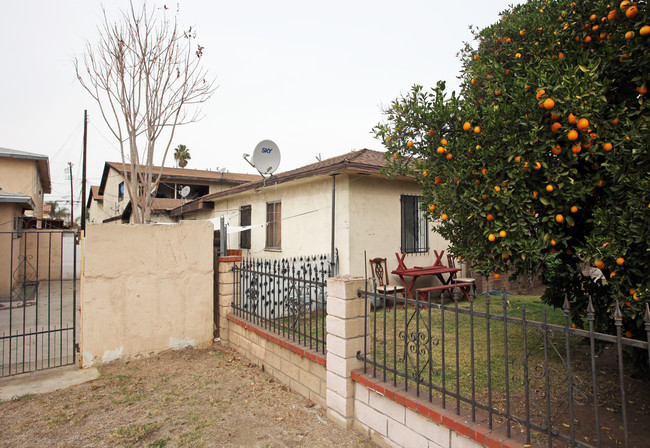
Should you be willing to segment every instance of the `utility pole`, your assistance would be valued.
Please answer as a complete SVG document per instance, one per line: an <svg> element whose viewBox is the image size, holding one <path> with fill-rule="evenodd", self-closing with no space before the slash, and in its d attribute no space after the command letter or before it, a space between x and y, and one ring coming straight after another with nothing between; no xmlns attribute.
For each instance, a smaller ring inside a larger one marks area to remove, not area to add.
<svg viewBox="0 0 650 448"><path fill-rule="evenodd" d="M71 219L71 224L70 222L71 228L74 224L74 205L73 184L72 163L68 161L69 169L70 180L71 196L71 209L70 213Z"/></svg>
<svg viewBox="0 0 650 448"><path fill-rule="evenodd" d="M82 209L81 228L82 232L85 232L86 214L87 213L86 206L86 160L87 138L87 126L88 122L87 115L87 109L84 112L84 122L83 145L83 155L82 178Z"/></svg>

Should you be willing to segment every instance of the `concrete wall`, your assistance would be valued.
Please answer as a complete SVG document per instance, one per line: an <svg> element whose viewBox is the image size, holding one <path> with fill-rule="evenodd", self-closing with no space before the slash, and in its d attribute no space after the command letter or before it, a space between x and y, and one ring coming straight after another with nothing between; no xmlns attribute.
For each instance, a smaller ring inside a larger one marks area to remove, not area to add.
<svg viewBox="0 0 650 448"><path fill-rule="evenodd" d="M81 349L83 366L87 366L120 358L131 358L161 351L166 349L209 344L212 340L213 322L213 240L212 224L204 222L196 223L186 222L179 225L87 225L84 249L84 272L81 283Z"/></svg>
<svg viewBox="0 0 650 448"><path fill-rule="evenodd" d="M43 186L39 175L38 174L37 161L32 159L6 157L2 157L0 164L0 187L5 191L25 194L31 197L34 203L33 217L42 218L43 214Z"/></svg>

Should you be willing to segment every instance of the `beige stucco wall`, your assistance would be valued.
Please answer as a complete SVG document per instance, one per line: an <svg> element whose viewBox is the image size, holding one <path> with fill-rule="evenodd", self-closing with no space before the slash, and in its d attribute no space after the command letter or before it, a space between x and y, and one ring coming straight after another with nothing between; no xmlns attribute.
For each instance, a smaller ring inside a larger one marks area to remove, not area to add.
<svg viewBox="0 0 650 448"><path fill-rule="evenodd" d="M103 193L103 207L104 211L108 217L113 217L121 214L128 204L129 197L127 188L125 182L124 191L124 197L120 202L119 197L119 184L124 181L124 177L115 170L111 168L108 174Z"/></svg>
<svg viewBox="0 0 650 448"><path fill-rule="evenodd" d="M185 222L179 225L87 225L85 242L84 271L81 283L81 349L83 366L87 366L120 358L131 358L161 351L166 349L205 345L211 342L213 329L213 236L211 223L203 222Z"/></svg>
<svg viewBox="0 0 650 448"><path fill-rule="evenodd" d="M104 205L103 201L92 200L88 212L88 223L98 224L104 222L102 221L109 218L115 215L109 214L107 210L104 209Z"/></svg>
<svg viewBox="0 0 650 448"><path fill-rule="evenodd" d="M0 160L0 186L3 190L15 193L21 193L30 196L34 203L33 217L42 218L43 214L43 186L38 172L36 160L20 158L2 157Z"/></svg>

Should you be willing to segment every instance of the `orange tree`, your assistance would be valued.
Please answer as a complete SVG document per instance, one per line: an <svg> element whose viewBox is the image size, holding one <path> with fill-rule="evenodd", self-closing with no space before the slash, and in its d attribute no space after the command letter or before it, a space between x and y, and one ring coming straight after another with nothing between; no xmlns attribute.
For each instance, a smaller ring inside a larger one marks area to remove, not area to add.
<svg viewBox="0 0 650 448"><path fill-rule="evenodd" d="M477 46L466 45L462 52L461 92L446 94L444 81L428 92L419 85L384 109L385 120L373 129L387 149L388 173L413 173L422 185L424 202L434 227L449 241L452 253L469 261L481 275L533 276L541 271L549 287L542 299L559 307L568 295L574 325L586 326L588 295L593 297L598 330L612 331L611 314L619 300L627 337L644 335L643 316L650 293L650 127L647 119L646 84L650 85L650 17L646 2L613 4L592 0L579 2L561 1L530 1L502 12L498 22L482 30L472 29ZM596 281L589 275L589 268L599 268L604 277Z"/></svg>

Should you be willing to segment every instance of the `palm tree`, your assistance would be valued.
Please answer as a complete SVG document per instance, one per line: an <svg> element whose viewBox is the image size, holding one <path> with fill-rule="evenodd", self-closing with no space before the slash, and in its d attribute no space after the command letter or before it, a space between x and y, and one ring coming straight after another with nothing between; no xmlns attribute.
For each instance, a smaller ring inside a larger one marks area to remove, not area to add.
<svg viewBox="0 0 650 448"><path fill-rule="evenodd" d="M191 158L189 152L189 148L182 144L180 144L175 148L174 155L174 159L179 167L184 168L186 167L188 162Z"/></svg>
<svg viewBox="0 0 650 448"><path fill-rule="evenodd" d="M59 219L66 220L69 216L69 211L65 208L59 206L57 201L48 201L44 204L50 205L50 210L49 215L51 219Z"/></svg>

